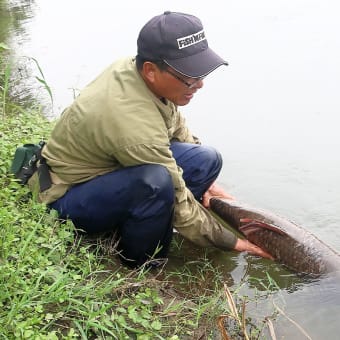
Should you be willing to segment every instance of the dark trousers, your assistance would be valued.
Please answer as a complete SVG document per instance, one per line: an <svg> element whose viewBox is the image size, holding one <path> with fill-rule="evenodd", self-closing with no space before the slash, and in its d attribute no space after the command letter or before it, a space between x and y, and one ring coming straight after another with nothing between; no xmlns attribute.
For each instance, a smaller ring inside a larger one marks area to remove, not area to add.
<svg viewBox="0 0 340 340"><path fill-rule="evenodd" d="M58 211L60 217L64 219L69 218L76 227L90 233L116 230L120 239L119 248L122 260L133 267L141 265L150 258L161 258L167 255L172 236L172 219L175 196L173 185L170 174L164 166L152 164L146 164L121 169L95 178L87 182L73 186L64 196L52 203L50 207ZM197 200L200 200L203 194L216 179L222 167L222 160L220 155L214 148L193 144L174 142L170 146L178 165L183 169L183 177L187 187L191 190Z"/></svg>

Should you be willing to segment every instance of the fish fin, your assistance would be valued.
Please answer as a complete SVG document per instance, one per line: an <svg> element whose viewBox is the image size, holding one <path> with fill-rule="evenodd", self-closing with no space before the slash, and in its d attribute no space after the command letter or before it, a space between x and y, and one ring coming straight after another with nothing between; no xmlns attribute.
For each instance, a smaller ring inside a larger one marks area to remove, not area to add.
<svg viewBox="0 0 340 340"><path fill-rule="evenodd" d="M247 218L243 218L241 219L240 220L241 225L239 228L240 231L246 235L250 233L254 232L260 229L267 229L275 232L281 235L287 235L287 233L285 232L277 226L276 226L272 224L257 220L255 220Z"/></svg>

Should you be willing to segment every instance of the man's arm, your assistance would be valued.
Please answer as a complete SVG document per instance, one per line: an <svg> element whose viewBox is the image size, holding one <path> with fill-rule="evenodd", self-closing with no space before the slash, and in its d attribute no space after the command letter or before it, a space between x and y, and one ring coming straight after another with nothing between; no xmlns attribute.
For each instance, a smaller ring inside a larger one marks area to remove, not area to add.
<svg viewBox="0 0 340 340"><path fill-rule="evenodd" d="M181 112L176 109L175 114L174 130L172 138L172 140L175 140L181 142L196 144L201 144L200 139L192 134L190 130L186 124L186 121L184 117L181 113Z"/></svg>
<svg viewBox="0 0 340 340"><path fill-rule="evenodd" d="M252 243L247 240L238 238L234 246L234 250L241 251L245 251L251 254L259 256L270 259L275 259L271 255L259 247ZM234 197L229 194L222 188L215 183L213 183L205 193L204 192L202 203L204 207L209 208L210 204L210 198L215 197L230 199L234 199Z"/></svg>

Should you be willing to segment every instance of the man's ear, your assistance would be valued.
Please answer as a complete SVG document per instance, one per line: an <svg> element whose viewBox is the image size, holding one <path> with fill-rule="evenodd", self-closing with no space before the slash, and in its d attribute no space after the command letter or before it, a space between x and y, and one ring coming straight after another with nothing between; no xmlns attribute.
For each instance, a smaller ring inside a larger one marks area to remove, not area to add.
<svg viewBox="0 0 340 340"><path fill-rule="evenodd" d="M142 70L144 76L150 83L154 83L155 79L155 76L157 71L157 67L154 63L147 61L145 62L144 62Z"/></svg>

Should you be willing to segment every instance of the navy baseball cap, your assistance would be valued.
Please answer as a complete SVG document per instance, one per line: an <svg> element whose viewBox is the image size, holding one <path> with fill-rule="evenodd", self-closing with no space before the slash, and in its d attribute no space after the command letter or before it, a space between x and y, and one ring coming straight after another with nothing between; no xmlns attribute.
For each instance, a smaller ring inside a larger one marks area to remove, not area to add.
<svg viewBox="0 0 340 340"><path fill-rule="evenodd" d="M214 52L208 45L208 44L201 20L192 15L182 13L166 11L162 14L154 17L144 25L139 34L137 42L137 52L140 57L153 61L161 60L180 73L188 77L197 78L204 77L222 65L228 65L228 63Z"/></svg>

